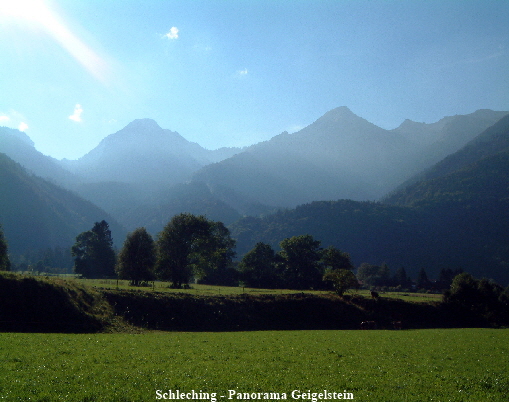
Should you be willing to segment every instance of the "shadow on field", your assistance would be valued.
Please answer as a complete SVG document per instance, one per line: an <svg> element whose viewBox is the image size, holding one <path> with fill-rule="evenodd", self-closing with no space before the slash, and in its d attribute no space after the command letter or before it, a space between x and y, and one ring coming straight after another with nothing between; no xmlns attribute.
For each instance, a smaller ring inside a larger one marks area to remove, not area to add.
<svg viewBox="0 0 509 402"><path fill-rule="evenodd" d="M99 292L70 281L55 279L43 279L9 273L0 273L0 330L6 332L68 332L72 333L87 332L96 332L102 330L113 315L113 310Z"/></svg>
<svg viewBox="0 0 509 402"><path fill-rule="evenodd" d="M133 331L133 326L139 329L174 331L228 331L338 329L359 329L362 321L375 321L379 329L394 329L393 323L396 319L403 329L461 327L485 327L492 326L483 317L454 305L442 303L419 303L387 298L370 299L360 296L315 295L302 293L274 295L259 295L203 296L181 293L163 293L143 291L131 291L97 290L66 280L30 277L9 273L0 273L0 332L66 332Z"/></svg>
<svg viewBox="0 0 509 402"><path fill-rule="evenodd" d="M103 294L114 308L116 313L133 325L149 329L177 331L224 331L247 330L295 330L318 329L358 329L362 321L376 321L379 329L393 329L395 319L402 322L402 328L428 328L474 326L488 326L483 320L469 318L440 303L431 304L406 302L398 299L381 298L377 300L368 299L361 296L340 298L335 295L312 295L308 294L270 295L200 296L181 294L138 292L122 292L108 291Z"/></svg>

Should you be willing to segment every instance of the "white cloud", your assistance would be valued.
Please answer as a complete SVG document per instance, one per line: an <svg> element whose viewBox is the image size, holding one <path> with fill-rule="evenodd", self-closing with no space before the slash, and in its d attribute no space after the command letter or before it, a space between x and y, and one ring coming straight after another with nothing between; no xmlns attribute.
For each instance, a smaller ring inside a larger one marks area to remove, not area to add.
<svg viewBox="0 0 509 402"><path fill-rule="evenodd" d="M83 110L80 104L76 104L75 109L74 107L74 112L73 114L69 116L69 119L74 121L77 122L82 122L81 115L83 111Z"/></svg>
<svg viewBox="0 0 509 402"><path fill-rule="evenodd" d="M240 76L244 76L248 74L248 71L246 67L245 69L238 71L238 73Z"/></svg>
<svg viewBox="0 0 509 402"><path fill-rule="evenodd" d="M24 115L12 109L7 112L0 112L0 125L4 125L8 127L17 129L21 131L28 129L28 124L24 122L27 120Z"/></svg>
<svg viewBox="0 0 509 402"><path fill-rule="evenodd" d="M170 31L166 34L163 36L166 37L169 39L178 39L179 35L179 29L176 27L171 27Z"/></svg>

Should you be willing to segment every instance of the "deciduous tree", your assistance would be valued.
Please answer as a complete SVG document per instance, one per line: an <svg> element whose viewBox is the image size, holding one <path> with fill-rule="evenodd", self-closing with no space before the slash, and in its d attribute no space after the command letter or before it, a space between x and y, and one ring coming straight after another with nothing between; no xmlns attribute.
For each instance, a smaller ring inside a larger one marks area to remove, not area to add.
<svg viewBox="0 0 509 402"><path fill-rule="evenodd" d="M196 216L187 212L174 216L159 235L157 243L158 256L156 271L160 278L170 280L176 288L188 283L193 275L207 282L224 281L226 276L232 274L231 267L235 243L231 237L228 229L220 222L211 221L203 216Z"/></svg>
<svg viewBox="0 0 509 402"><path fill-rule="evenodd" d="M343 295L348 289L355 288L359 288L359 283L353 272L348 269L336 269L326 273L322 279L327 282L332 282L335 291L339 296L343 296Z"/></svg>
<svg viewBox="0 0 509 402"><path fill-rule="evenodd" d="M350 270L354 269L354 268L351 262L351 258L349 254L338 249L333 246L330 246L322 250L321 255L321 260L326 269L332 270L343 269Z"/></svg>
<svg viewBox="0 0 509 402"><path fill-rule="evenodd" d="M116 270L118 276L122 279L129 279L134 286L138 286L141 281L147 281L153 279L154 275L154 268L156 261L155 243L151 235L150 235L144 227L136 229L133 233L129 233L118 255Z"/></svg>
<svg viewBox="0 0 509 402"><path fill-rule="evenodd" d="M315 240L311 235L302 235L284 239L280 244L281 250L279 254L282 257L284 270L284 278L286 286L292 289L316 289L322 286L323 269L320 263L321 256L320 241Z"/></svg>
<svg viewBox="0 0 509 402"><path fill-rule="evenodd" d="M209 235L199 240L199 252L197 261L194 268L195 274L199 279L199 283L204 283L217 285L232 286L238 284L238 271L233 268L233 259L235 255L235 241L231 238L229 229L221 222L209 221Z"/></svg>
<svg viewBox="0 0 509 402"><path fill-rule="evenodd" d="M72 247L71 252L74 259L74 272L88 278L96 278L111 277L115 276L115 269L116 257L113 248L113 243L108 223L105 220L95 223L93 228L89 231L83 232L76 237L76 242Z"/></svg>
<svg viewBox="0 0 509 402"><path fill-rule="evenodd" d="M239 265L242 280L246 286L258 288L279 288L282 284L281 272L278 268L276 253L270 245L259 241L252 250L245 254Z"/></svg>

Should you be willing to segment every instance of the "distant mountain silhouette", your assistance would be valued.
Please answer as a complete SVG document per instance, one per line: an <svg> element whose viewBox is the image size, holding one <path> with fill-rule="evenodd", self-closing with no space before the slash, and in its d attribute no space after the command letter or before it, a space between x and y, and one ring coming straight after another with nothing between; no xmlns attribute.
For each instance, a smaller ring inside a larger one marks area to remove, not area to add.
<svg viewBox="0 0 509 402"><path fill-rule="evenodd" d="M208 185L234 189L239 195L266 205L290 207L315 200L332 200L336 199L371 200L377 199L413 175L435 163L443 157L461 147L472 138L504 116L508 112L479 111L470 115L449 117L430 125L406 121L396 130L385 130L354 114L345 106L330 111L309 126L294 134L283 133L267 141L249 147L237 155L218 163L205 166L193 175L193 180L204 182Z"/></svg>
<svg viewBox="0 0 509 402"><path fill-rule="evenodd" d="M82 199L73 193L43 179L29 173L20 165L4 154L0 153L0 218L9 246L9 253L20 254L28 251L57 246L66 247L74 244L76 236L83 231L90 230L96 221L106 220L109 224L116 244L121 245L127 232L108 214L91 203Z"/></svg>
<svg viewBox="0 0 509 402"><path fill-rule="evenodd" d="M170 185L190 180L191 174L203 166L234 154L238 149L223 149L215 151L206 150L199 145L188 141L179 134L162 128L152 119L137 119L119 131L104 138L99 145L81 158L75 161L62 161L65 167L88 182L156 183Z"/></svg>
<svg viewBox="0 0 509 402"><path fill-rule="evenodd" d="M383 199L385 203L399 205L410 205L416 203L424 197L429 197L428 187L437 185L444 186L442 181L430 182L434 179L440 178L466 168L470 175L476 175L471 169L477 169L477 165L472 165L481 160L509 150L509 115L507 115L473 139L459 150L449 155L442 160L431 167L416 175L400 185L397 189Z"/></svg>
<svg viewBox="0 0 509 402"><path fill-rule="evenodd" d="M59 161L43 154L35 149L33 141L25 133L18 130L5 127L0 127L0 152L5 154L12 159L20 164L29 171L39 176L63 185L69 185L77 180L75 176L60 165Z"/></svg>

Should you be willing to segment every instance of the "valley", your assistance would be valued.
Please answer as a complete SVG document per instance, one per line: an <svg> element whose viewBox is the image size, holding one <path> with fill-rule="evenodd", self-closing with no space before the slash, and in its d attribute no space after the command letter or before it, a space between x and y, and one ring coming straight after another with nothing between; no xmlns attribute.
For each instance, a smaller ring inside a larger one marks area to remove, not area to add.
<svg viewBox="0 0 509 402"><path fill-rule="evenodd" d="M503 234L509 224L507 203L509 124L507 113L481 109L469 115L448 116L431 125L407 120L394 130L385 130L352 113L346 106L328 112L310 125L293 134L282 133L267 141L243 148L226 148L210 151L172 131L162 128L152 119L139 119L107 137L94 149L78 160L56 160L38 152L27 135L14 129L0 128L2 160L2 211L0 217L13 255L21 255L28 250L52 247L70 247L79 233L94 222L105 219L110 224L116 246L120 247L126 234L138 227L144 227L155 236L176 213L188 212L226 223L237 243L237 258L241 257L259 241L264 241L276 248L283 238L309 233L321 241L324 248L330 245L350 253L356 266L364 262L387 264L394 270L403 265L413 278L422 267L435 277L442 268L460 269L505 283L509 281L509 252Z"/></svg>

